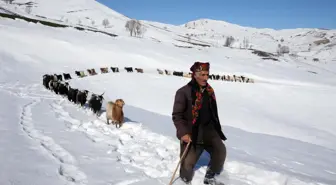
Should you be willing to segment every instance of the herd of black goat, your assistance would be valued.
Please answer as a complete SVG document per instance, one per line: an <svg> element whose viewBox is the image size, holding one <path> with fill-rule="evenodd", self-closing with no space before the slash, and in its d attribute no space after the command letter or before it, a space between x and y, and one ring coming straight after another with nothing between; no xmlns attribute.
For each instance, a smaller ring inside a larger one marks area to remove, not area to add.
<svg viewBox="0 0 336 185"><path fill-rule="evenodd" d="M209 75L209 80L219 80L233 82L254 83L254 79L241 75L218 75L213 74ZM164 69L165 70L159 69L157 69L158 74L163 75L170 75L182 77L191 78L193 73L189 72L177 71L172 71ZM83 70L81 71L75 71L75 73L80 79L89 75L91 76L98 75L98 74L94 68L90 68L92 69L87 69L88 75ZM102 74L111 72L116 73L120 72L119 68L117 67L102 67L100 68L101 74ZM124 67L124 71L128 73L130 73L134 72L132 67ZM144 69L140 68L134 68L137 73L144 73L145 71Z"/></svg>
<svg viewBox="0 0 336 185"><path fill-rule="evenodd" d="M80 90L76 88L72 88L67 81L63 81L62 75L55 75L47 74L43 75L43 84L45 88L57 94L67 98L69 101L82 106L83 107L86 103L88 99L88 105L89 109L93 111L98 116L100 112L102 107L103 99L104 101L103 95L104 93L100 95L92 93L90 98L88 98L89 92L88 90ZM63 73L64 80L68 80L72 79L69 73Z"/></svg>
<svg viewBox="0 0 336 185"><path fill-rule="evenodd" d="M64 73L62 74L47 74L43 75L43 84L45 88L57 94L67 98L71 102L84 106L88 99L88 106L94 113L98 115L101 111L102 103L104 99L103 96L104 93L100 95L91 92L91 98L88 98L89 92L88 90L80 90L76 88L73 88L65 81L73 79L69 73ZM217 75L211 74L208 79L215 80L221 80L226 81L237 82L254 83L253 79L244 76L238 75ZM157 69L158 74L164 75L162 74L178 76L189 78L191 78L191 73L186 73L177 71L173 71ZM75 73L80 79L87 76L84 71L75 71ZM93 67L92 69L86 69L91 77L98 74ZM109 67L101 67L100 70L102 74L109 73ZM119 72L119 67L110 67L111 71L115 73ZM129 72L133 72L133 67L124 67L125 71ZM141 68L134 68L138 73L142 73L145 71Z"/></svg>

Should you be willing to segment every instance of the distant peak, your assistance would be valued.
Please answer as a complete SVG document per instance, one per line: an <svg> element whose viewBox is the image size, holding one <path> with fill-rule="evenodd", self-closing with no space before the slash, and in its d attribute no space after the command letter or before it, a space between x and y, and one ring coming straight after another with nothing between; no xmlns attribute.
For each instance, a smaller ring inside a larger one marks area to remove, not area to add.
<svg viewBox="0 0 336 185"><path fill-rule="evenodd" d="M188 27L190 27L195 28L201 26L208 26L212 27L213 25L216 26L232 27L245 28L245 27L235 24L231 23L221 20L217 20L206 18L200 18L202 19L193 20L186 23L181 26Z"/></svg>

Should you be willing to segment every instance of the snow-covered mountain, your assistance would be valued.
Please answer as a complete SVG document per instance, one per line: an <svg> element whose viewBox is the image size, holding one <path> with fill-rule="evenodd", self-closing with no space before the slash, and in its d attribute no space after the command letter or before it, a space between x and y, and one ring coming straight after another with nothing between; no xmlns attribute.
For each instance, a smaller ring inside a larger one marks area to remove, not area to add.
<svg viewBox="0 0 336 185"><path fill-rule="evenodd" d="M245 27L221 21L205 19L201 19L184 24L185 27L192 30L195 30L195 34L201 39L211 39L215 41L220 38L228 36L232 36L240 41L239 44L242 43L243 39L246 38L249 40L253 48L258 48L262 50L266 50L273 53L276 49L278 44L290 46L291 53L296 53L311 51L313 56L314 55L321 51L325 52L329 51L329 58L331 53L335 51L336 35L336 30L306 29L286 29L282 30L264 29L260 29ZM327 44L318 45L314 43L322 40L329 40ZM326 56L320 53L317 57L325 58Z"/></svg>
<svg viewBox="0 0 336 185"><path fill-rule="evenodd" d="M318 58L324 61L336 60L335 52L336 50L336 30L314 29L307 29L303 28L279 30L269 29L260 29L241 26L223 21L207 19L200 19L178 26L148 21L144 21L147 31L144 37L153 39L156 41L164 41L182 44L176 40L187 40L189 39L216 47L224 47L227 37L232 36L235 40L231 47L238 48L244 48L244 39L248 40L247 47L275 53L279 44L289 47L292 54L305 57ZM53 0L15 0L11 6L3 6L21 14L26 14L26 6L32 7L30 15L36 16L73 24L78 24L105 30L121 35L129 35L125 28L125 23L129 18L101 4L94 0L61 0L57 1ZM104 19L109 19L110 25L105 28L102 23Z"/></svg>
<svg viewBox="0 0 336 185"><path fill-rule="evenodd" d="M211 73L223 75L244 75L254 79L256 83L244 83L210 80L211 84L215 89L222 128L228 139L225 143L228 153L223 173L217 178L232 185L308 185L336 185L336 130L335 119L336 97L335 30L307 29L280 30L248 28L220 21L203 19L177 26L142 20L147 30L143 38L130 37L125 29L125 23L129 18L93 0L38 0L32 1L16 0L10 5L0 1L0 128L0 185L18 185L108 185L147 185L168 184L179 160L179 142L175 136L175 128L172 122L171 113L176 90L188 82L188 78L170 75L160 75L156 69L188 72L194 61L210 61ZM70 73L73 79L67 81L72 87L104 95L103 111L107 101L122 98L125 102L124 112L126 119L124 125L119 129L105 123L105 111L98 117L85 107L81 107L42 87L43 74L57 74ZM276 62L254 54L254 50L239 49L245 36L252 48L275 54L278 42L291 48L291 53L280 57L271 56ZM205 152L197 164L193 185L201 184L209 157ZM70 26L62 27L24 21L23 17L12 19L16 14L29 18ZM119 67L121 72L103 74L98 70L102 67ZM228 35L238 40L230 47L222 47ZM143 68L144 73L127 73L123 67ZM88 76L84 78L77 77L74 71L84 71ZM88 75L87 70L94 68L100 74L92 76ZM111 24L105 28L102 24L103 19L108 19ZM117 34L112 37L102 32ZM70 25L79 27L84 29L73 29Z"/></svg>

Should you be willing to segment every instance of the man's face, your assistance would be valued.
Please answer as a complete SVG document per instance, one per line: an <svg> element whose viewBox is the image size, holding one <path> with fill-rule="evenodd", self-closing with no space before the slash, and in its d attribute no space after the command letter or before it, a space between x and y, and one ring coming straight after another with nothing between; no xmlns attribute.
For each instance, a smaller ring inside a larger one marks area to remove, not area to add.
<svg viewBox="0 0 336 185"><path fill-rule="evenodd" d="M199 71L201 72L196 72L194 76L197 82L200 86L205 86L207 83L207 81L209 77L209 71Z"/></svg>

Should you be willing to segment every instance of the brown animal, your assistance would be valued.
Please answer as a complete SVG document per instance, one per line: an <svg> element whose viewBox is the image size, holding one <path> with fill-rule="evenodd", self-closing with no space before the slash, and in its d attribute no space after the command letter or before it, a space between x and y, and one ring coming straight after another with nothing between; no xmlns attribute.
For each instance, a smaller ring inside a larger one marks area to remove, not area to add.
<svg viewBox="0 0 336 185"><path fill-rule="evenodd" d="M97 74L94 68L91 69L92 75L97 75Z"/></svg>
<svg viewBox="0 0 336 185"><path fill-rule="evenodd" d="M135 68L135 70L139 73L143 73L143 69L139 68Z"/></svg>
<svg viewBox="0 0 336 185"><path fill-rule="evenodd" d="M114 102L110 101L107 103L106 110L106 114L107 124L111 124L109 122L109 120L112 120L112 124L115 124L117 128L122 126L124 122L124 118L123 107L125 103L124 103L123 99L118 99Z"/></svg>
<svg viewBox="0 0 336 185"><path fill-rule="evenodd" d="M100 68L102 74L103 73L108 73L108 68L106 67L104 68Z"/></svg>

